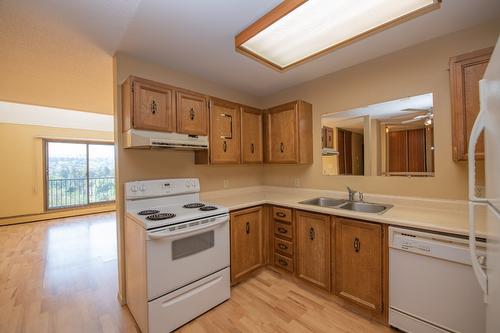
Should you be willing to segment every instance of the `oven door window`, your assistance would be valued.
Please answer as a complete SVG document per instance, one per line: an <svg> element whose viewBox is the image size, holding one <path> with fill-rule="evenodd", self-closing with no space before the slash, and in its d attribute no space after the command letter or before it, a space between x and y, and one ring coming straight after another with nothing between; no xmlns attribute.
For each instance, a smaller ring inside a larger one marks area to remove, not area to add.
<svg viewBox="0 0 500 333"><path fill-rule="evenodd" d="M176 260L193 255L214 247L214 230L206 232L177 240L172 242L172 260Z"/></svg>

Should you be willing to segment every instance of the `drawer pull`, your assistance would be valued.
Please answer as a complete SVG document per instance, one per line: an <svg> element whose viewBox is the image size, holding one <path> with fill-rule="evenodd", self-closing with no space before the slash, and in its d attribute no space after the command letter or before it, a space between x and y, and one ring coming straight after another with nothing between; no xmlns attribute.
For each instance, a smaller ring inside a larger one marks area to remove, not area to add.
<svg viewBox="0 0 500 333"><path fill-rule="evenodd" d="M280 144L280 152L283 153L284 151L284 145L282 141Z"/></svg>
<svg viewBox="0 0 500 333"><path fill-rule="evenodd" d="M255 150L253 142L250 147L251 153L253 154Z"/></svg>
<svg viewBox="0 0 500 333"><path fill-rule="evenodd" d="M278 227L278 231L281 233L285 234L289 231L288 230L282 227Z"/></svg>
<svg viewBox="0 0 500 333"><path fill-rule="evenodd" d="M190 120L194 120L195 116L195 112L193 108L191 107L189 112L190 116Z"/></svg>
<svg viewBox="0 0 500 333"><path fill-rule="evenodd" d="M288 262L282 259L278 259L278 263L283 266L288 266Z"/></svg>
<svg viewBox="0 0 500 333"><path fill-rule="evenodd" d="M282 218L286 217L286 214L283 212L278 212L275 214L279 217L283 217Z"/></svg>
<svg viewBox="0 0 500 333"><path fill-rule="evenodd" d="M248 221L246 224L246 233L249 234L250 232L250 225Z"/></svg>
<svg viewBox="0 0 500 333"><path fill-rule="evenodd" d="M157 103L154 99L151 103L150 110L151 108L151 112L153 115L156 114L157 110Z"/></svg>
<svg viewBox="0 0 500 333"><path fill-rule="evenodd" d="M278 243L278 247L283 250L289 249L288 248L288 246L284 244L280 243L279 245Z"/></svg>
<svg viewBox="0 0 500 333"><path fill-rule="evenodd" d="M360 252L360 240L356 237L354 240L353 246L354 245L355 252L358 252L356 253Z"/></svg>
<svg viewBox="0 0 500 333"><path fill-rule="evenodd" d="M223 151L226 152L227 152L227 143L225 140L223 143Z"/></svg>
<svg viewBox="0 0 500 333"><path fill-rule="evenodd" d="M314 240L315 238L315 232L314 228L311 227L309 231L309 238L310 240Z"/></svg>

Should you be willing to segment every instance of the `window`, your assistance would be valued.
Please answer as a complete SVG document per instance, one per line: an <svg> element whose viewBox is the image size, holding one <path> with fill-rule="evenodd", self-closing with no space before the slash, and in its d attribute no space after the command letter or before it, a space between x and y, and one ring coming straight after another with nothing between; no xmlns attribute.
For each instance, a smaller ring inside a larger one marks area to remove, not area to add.
<svg viewBox="0 0 500 333"><path fill-rule="evenodd" d="M114 145L106 143L82 142L54 141L46 140L45 145L46 209L55 209L86 206L101 203L115 201L115 172Z"/></svg>

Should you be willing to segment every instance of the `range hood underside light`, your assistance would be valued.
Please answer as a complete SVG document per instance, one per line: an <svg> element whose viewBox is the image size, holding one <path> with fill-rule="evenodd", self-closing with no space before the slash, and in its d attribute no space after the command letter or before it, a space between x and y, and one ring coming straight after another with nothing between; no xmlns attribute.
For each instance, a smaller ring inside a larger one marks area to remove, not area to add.
<svg viewBox="0 0 500 333"><path fill-rule="evenodd" d="M386 0L365 0L361 1L343 0L286 0L240 33L235 38L235 46L237 51L269 66L279 71L284 71L306 61L337 49L431 11L440 8L441 0L406 0L402 1Z"/></svg>

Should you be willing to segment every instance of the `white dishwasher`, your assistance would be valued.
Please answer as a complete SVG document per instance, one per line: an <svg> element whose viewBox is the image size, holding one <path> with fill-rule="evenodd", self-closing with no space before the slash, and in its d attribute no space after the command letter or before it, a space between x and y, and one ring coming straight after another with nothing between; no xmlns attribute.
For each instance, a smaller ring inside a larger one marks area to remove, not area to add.
<svg viewBox="0 0 500 333"><path fill-rule="evenodd" d="M390 227L389 232L389 324L394 327L406 332L417 333L457 332L466 333L480 333L485 332L485 316L486 310L481 289L475 278L471 265L467 238L453 235L418 231L410 229ZM478 255L484 256L485 243L478 240Z"/></svg>

